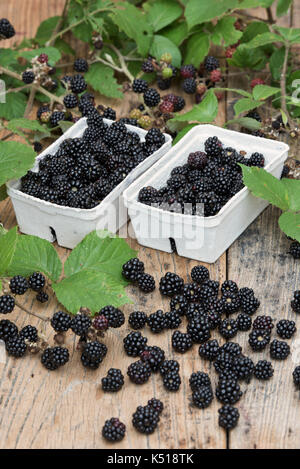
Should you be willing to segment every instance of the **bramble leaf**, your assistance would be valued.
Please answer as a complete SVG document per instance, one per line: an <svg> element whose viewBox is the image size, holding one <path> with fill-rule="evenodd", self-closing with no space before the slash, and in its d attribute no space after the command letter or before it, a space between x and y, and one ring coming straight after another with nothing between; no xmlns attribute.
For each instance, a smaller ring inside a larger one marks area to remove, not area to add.
<svg viewBox="0 0 300 469"><path fill-rule="evenodd" d="M162 29L170 24L180 17L182 13L182 9L179 4L171 0L159 0L152 4L145 3L144 8L147 13L147 19L152 26L154 31L156 32Z"/></svg>
<svg viewBox="0 0 300 469"><path fill-rule="evenodd" d="M189 38L186 44L186 51L184 59L184 64L192 64L196 67L198 67L208 53L210 45L209 37L206 33L201 32L193 35Z"/></svg>
<svg viewBox="0 0 300 469"><path fill-rule="evenodd" d="M189 0L186 7L185 11L185 15L188 25L189 29L195 26L209 21L222 15L226 12L231 9L237 8L239 5L239 0L211 0L209 1Z"/></svg>
<svg viewBox="0 0 300 469"><path fill-rule="evenodd" d="M283 232L288 236L300 242L300 213L290 212L284 212L280 217L278 221L280 227Z"/></svg>
<svg viewBox="0 0 300 469"><path fill-rule="evenodd" d="M17 142L10 142L2 141L0 144L0 186L8 181L12 179L16 179L24 175L33 165L35 160L36 154L32 148L24 144Z"/></svg>
<svg viewBox="0 0 300 469"><path fill-rule="evenodd" d="M177 46L167 38L163 36L159 35L154 35L153 40L150 50L150 54L154 56L159 61L161 57L164 53L169 52L172 56L172 63L175 67L179 67L181 63L181 53Z"/></svg>
<svg viewBox="0 0 300 469"><path fill-rule="evenodd" d="M253 89L253 97L254 99L260 101L258 100L266 99L269 97L274 95L280 92L280 88L270 86L266 85L256 85Z"/></svg>
<svg viewBox="0 0 300 469"><path fill-rule="evenodd" d="M263 103L259 101L256 101L252 99L246 98L242 98L235 102L234 107L235 115L238 115L242 113L243 112L252 110L262 105Z"/></svg>
<svg viewBox="0 0 300 469"><path fill-rule="evenodd" d="M25 109L26 109L27 99L25 94L21 92L17 92L15 93L6 93L5 99L5 103L0 103L0 117L4 118L7 120L18 118L24 115Z"/></svg>
<svg viewBox="0 0 300 469"><path fill-rule="evenodd" d="M17 242L17 227L14 227L9 231L5 234L1 234L0 239L0 275L2 275L6 272L10 265L16 248Z"/></svg>
<svg viewBox="0 0 300 469"><path fill-rule="evenodd" d="M95 63L90 66L89 71L85 75L85 81L92 86L94 90L100 93L105 96L116 98L122 98L123 96L121 89L114 77L114 71L109 67L101 63Z"/></svg>

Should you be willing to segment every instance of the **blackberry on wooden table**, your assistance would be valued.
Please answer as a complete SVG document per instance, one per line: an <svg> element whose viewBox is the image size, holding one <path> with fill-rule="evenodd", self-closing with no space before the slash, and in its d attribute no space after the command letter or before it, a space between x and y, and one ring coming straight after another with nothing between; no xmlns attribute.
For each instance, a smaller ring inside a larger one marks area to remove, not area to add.
<svg viewBox="0 0 300 469"><path fill-rule="evenodd" d="M29 277L28 281L29 287L34 291L38 292L42 290L44 288L45 284L45 279L44 275L39 272L35 272Z"/></svg>
<svg viewBox="0 0 300 469"><path fill-rule="evenodd" d="M105 423L102 429L102 436L107 440L111 442L116 442L120 441L124 438L126 431L126 426L117 418L112 418L110 419L105 421Z"/></svg>
<svg viewBox="0 0 300 469"><path fill-rule="evenodd" d="M191 283L188 283L184 285L183 291L183 295L186 299L189 302L198 301L200 298L200 290L199 285L195 282Z"/></svg>
<svg viewBox="0 0 300 469"><path fill-rule="evenodd" d="M118 328L122 326L125 322L125 317L123 312L117 308L111 305L108 305L103 308L99 311L99 315L103 315L108 321L108 326L114 328Z"/></svg>
<svg viewBox="0 0 300 469"><path fill-rule="evenodd" d="M159 333L163 331L164 329L168 328L168 322L166 316L163 312L162 310L157 310L156 312L152 313L148 316L147 323L148 326L153 333Z"/></svg>
<svg viewBox="0 0 300 469"><path fill-rule="evenodd" d="M239 331L247 331L251 329L252 324L252 320L250 316L248 314L244 313L240 313L237 317L236 319L237 325Z"/></svg>
<svg viewBox="0 0 300 469"><path fill-rule="evenodd" d="M109 368L108 372L106 377L102 378L101 382L103 391L108 392L116 392L120 390L124 384L124 377L121 371L121 370L114 368Z"/></svg>
<svg viewBox="0 0 300 469"><path fill-rule="evenodd" d="M8 19L4 18L3 18L1 19L0 20L0 39L8 39L12 38L15 34L15 30L11 23L10 23Z"/></svg>
<svg viewBox="0 0 300 469"><path fill-rule="evenodd" d="M296 326L294 321L293 321L282 319L276 325L276 331L279 336L283 339L289 339L294 335L297 330Z"/></svg>
<svg viewBox="0 0 300 469"><path fill-rule="evenodd" d="M250 332L248 341L251 348L255 351L260 351L266 348L266 347L270 342L270 338L271 338L269 330L265 330L255 329Z"/></svg>
<svg viewBox="0 0 300 469"><path fill-rule="evenodd" d="M11 313L13 310L15 306L15 299L10 295L7 294L5 295L0 296L0 313L5 314Z"/></svg>
<svg viewBox="0 0 300 469"><path fill-rule="evenodd" d="M225 280L221 286L221 290L222 294L226 296L227 294L234 295L238 294L239 290L237 285L236 282L235 282L231 280Z"/></svg>
<svg viewBox="0 0 300 469"><path fill-rule="evenodd" d="M204 317L198 317L189 321L187 328L187 332L190 336L192 338L193 342L201 344L207 341L211 336L211 334L208 319Z"/></svg>
<svg viewBox="0 0 300 469"><path fill-rule="evenodd" d="M156 287L154 277L151 275L147 273L142 273L138 278L138 285L140 289L141 290L145 293L149 293L155 290Z"/></svg>
<svg viewBox="0 0 300 469"><path fill-rule="evenodd" d="M7 340L5 343L6 350L8 354L8 355L12 356L16 358L19 358L25 355L27 348L25 341L23 337L19 335L15 335Z"/></svg>
<svg viewBox="0 0 300 469"><path fill-rule="evenodd" d="M105 332L109 327L109 322L107 318L103 315L97 314L92 323L92 326L98 331Z"/></svg>
<svg viewBox="0 0 300 469"><path fill-rule="evenodd" d="M137 281L138 278L140 274L144 273L144 263L137 258L132 258L123 265L122 270L122 275L128 280L134 282L132 281Z"/></svg>
<svg viewBox="0 0 300 469"><path fill-rule="evenodd" d="M289 250L289 254L291 254L294 259L300 259L300 243L297 241L295 241L291 243Z"/></svg>
<svg viewBox="0 0 300 469"><path fill-rule="evenodd" d="M152 405L145 406L138 406L132 417L132 423L136 430L144 434L152 434L155 430L160 420L159 416L160 412L159 412L152 407Z"/></svg>
<svg viewBox="0 0 300 469"><path fill-rule="evenodd" d="M179 390L181 383L181 378L178 372L174 371L171 371L169 372L163 376L163 385L167 391L175 392Z"/></svg>
<svg viewBox="0 0 300 469"><path fill-rule="evenodd" d="M245 381L249 382L253 374L254 370L254 364L250 357L242 356L237 358L236 358L234 362L234 370L237 375L238 380L245 380Z"/></svg>
<svg viewBox="0 0 300 469"><path fill-rule="evenodd" d="M172 346L176 352L183 353L187 352L191 347L192 347L193 343L192 339L189 334L185 333L181 333L183 332L176 330L172 335Z"/></svg>
<svg viewBox="0 0 300 469"><path fill-rule="evenodd" d="M237 332L238 332L238 328L236 320L232 319L224 319L221 323L218 330L219 330L219 333L226 339L230 339L236 336Z"/></svg>
<svg viewBox="0 0 300 469"><path fill-rule="evenodd" d="M16 325L12 322L10 320L4 319L2 320L0 320L0 340L2 340L5 342L9 339L17 335L18 333L18 329Z"/></svg>
<svg viewBox="0 0 300 469"><path fill-rule="evenodd" d="M141 311L135 311L129 314L128 323L129 324L131 328L136 330L141 329L146 326L147 320L147 314Z"/></svg>
<svg viewBox="0 0 300 469"><path fill-rule="evenodd" d="M204 408L210 407L209 406L213 400L213 392L211 388L211 386L202 386L192 392L192 401L194 405L195 406L201 409L206 409Z"/></svg>
<svg viewBox="0 0 300 469"><path fill-rule="evenodd" d="M218 410L219 414L219 426L220 426L226 430L230 430L234 428L237 424L240 416L238 409L229 404L226 404Z"/></svg>
<svg viewBox="0 0 300 469"><path fill-rule="evenodd" d="M11 278L9 286L12 293L16 294L17 295L22 295L28 290L29 286L27 281L26 278L20 275L18 275Z"/></svg>
<svg viewBox="0 0 300 469"><path fill-rule="evenodd" d="M147 346L146 344L145 349L141 351L139 355L141 360L149 364L152 371L152 372L156 372L160 370L160 366L164 360L165 358L165 352L160 347L156 346Z"/></svg>
<svg viewBox="0 0 300 469"><path fill-rule="evenodd" d="M83 366L86 367L93 369L97 369L105 357L107 353L107 349L106 345L101 343L97 341L87 342L86 344L81 355L81 361Z"/></svg>
<svg viewBox="0 0 300 469"><path fill-rule="evenodd" d="M217 340L213 339L199 346L199 356L203 358L212 361L216 358L220 349L219 345Z"/></svg>
<svg viewBox="0 0 300 469"><path fill-rule="evenodd" d="M189 303L185 297L182 295L178 294L171 298L170 305L170 310L175 312L182 316L186 313Z"/></svg>
<svg viewBox="0 0 300 469"><path fill-rule="evenodd" d="M164 295L168 296L172 296L176 294L181 293L183 289L184 283L183 279L175 273L168 272L160 279L159 288L160 292Z"/></svg>
<svg viewBox="0 0 300 469"><path fill-rule="evenodd" d="M216 388L216 396L219 401L224 404L234 404L239 401L243 393L242 392L238 383L234 380L226 379L222 379L221 381L220 379Z"/></svg>
<svg viewBox="0 0 300 469"><path fill-rule="evenodd" d="M128 356L137 357L141 351L143 351L147 343L147 338L143 336L140 332L130 332L123 340L124 348Z"/></svg>
<svg viewBox="0 0 300 469"><path fill-rule="evenodd" d="M300 389L300 366L298 366L294 369L293 374L293 381L297 389Z"/></svg>
<svg viewBox="0 0 300 469"><path fill-rule="evenodd" d="M271 342L270 347L270 354L271 358L278 360L285 360L288 356L290 353L290 347L286 342L277 340L278 339L275 339Z"/></svg>
<svg viewBox="0 0 300 469"><path fill-rule="evenodd" d="M291 306L294 312L299 313L300 313L300 290L296 290L294 293L294 296L292 301L291 302Z"/></svg>
<svg viewBox="0 0 300 469"><path fill-rule="evenodd" d="M191 271L191 277L193 281L199 284L203 283L204 281L209 279L209 273L208 269L204 266L200 265L193 267Z"/></svg>
<svg viewBox="0 0 300 469"><path fill-rule="evenodd" d="M165 361L161 362L159 369L161 375L164 376L168 374L170 372L175 372L179 373L180 366L178 361L174 360L163 360Z"/></svg>
<svg viewBox="0 0 300 469"><path fill-rule="evenodd" d="M234 357L238 357L240 356L242 352L242 348L238 343L229 341L229 342L224 343L220 348L220 355L224 353L228 353L230 356Z"/></svg>
<svg viewBox="0 0 300 469"><path fill-rule="evenodd" d="M222 297L223 307L223 311L226 313L231 314L235 313L239 310L240 306L240 298L238 294L235 294L235 295L228 296L230 295L224 296Z"/></svg>
<svg viewBox="0 0 300 469"><path fill-rule="evenodd" d="M269 316L257 316L253 322L253 326L252 326L254 330L265 330L269 331L270 334L274 326L272 318Z"/></svg>
<svg viewBox="0 0 300 469"><path fill-rule="evenodd" d="M141 361L143 360L139 360L129 365L127 372L127 374L132 382L139 385L146 383L149 379L151 375L151 369L150 365L146 362Z"/></svg>
<svg viewBox="0 0 300 469"><path fill-rule="evenodd" d="M37 328L31 325L27 325L20 330L20 337L34 343L38 341L38 333Z"/></svg>
<svg viewBox="0 0 300 469"><path fill-rule="evenodd" d="M177 312L173 311L171 311L166 313L165 312L165 316L166 324L167 328L172 329L177 329L180 325L182 321L181 320L180 316Z"/></svg>
<svg viewBox="0 0 300 469"><path fill-rule="evenodd" d="M71 319L70 326L71 329L76 335L81 336L87 333L88 329L91 327L92 321L87 315L80 313ZM64 316L66 321L67 321L66 317Z"/></svg>
<svg viewBox="0 0 300 469"><path fill-rule="evenodd" d="M204 372L198 371L199 372L194 372L190 375L189 382L190 387L192 391L194 391L204 386L211 386L211 382L210 378L208 374Z"/></svg>
<svg viewBox="0 0 300 469"><path fill-rule="evenodd" d="M274 370L272 365L270 361L264 360L259 360L255 366L254 371L254 375L257 379L262 380L266 380L270 379L273 375L274 374Z"/></svg>
<svg viewBox="0 0 300 469"><path fill-rule="evenodd" d="M158 399L154 398L152 398L148 401L147 405L153 408L153 410L161 414L164 408L164 406L163 402Z"/></svg>
<svg viewBox="0 0 300 469"><path fill-rule="evenodd" d="M45 349L41 357L41 362L45 368L52 371L55 370L64 365L69 361L69 352L67 348L66 348L58 346L54 347L50 347Z"/></svg>

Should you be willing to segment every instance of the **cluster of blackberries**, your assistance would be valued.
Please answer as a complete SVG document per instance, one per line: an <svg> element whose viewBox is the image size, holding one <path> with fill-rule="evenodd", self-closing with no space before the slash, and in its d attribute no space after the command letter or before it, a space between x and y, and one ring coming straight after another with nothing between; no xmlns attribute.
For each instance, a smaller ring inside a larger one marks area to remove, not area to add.
<svg viewBox="0 0 300 469"><path fill-rule="evenodd" d="M143 143L135 132L128 131L126 125L122 122L115 122L110 125L105 124L102 117L94 108L87 119L87 126L82 137L64 140L55 154L49 154L39 161L39 168L38 172L29 171L21 180L21 191L34 197L56 204L76 208L91 209L97 206L115 187L121 183L136 166L161 147L165 141L165 137L156 127L149 130Z"/></svg>
<svg viewBox="0 0 300 469"><path fill-rule="evenodd" d="M177 77L178 70L172 65L172 56L168 53L162 54L161 61L157 61L153 56L148 56L143 62L141 67L141 71L147 74L156 72L157 85L160 90L166 90L170 88L174 79Z"/></svg>
<svg viewBox="0 0 300 469"><path fill-rule="evenodd" d="M180 316L177 311L172 311L165 313L161 310L157 310L156 312L152 313L148 316L143 312L139 311L135 311L131 313L129 317L128 322L131 327L136 330L141 329L147 325L153 333L159 333L167 329L176 329L181 324L181 320Z"/></svg>
<svg viewBox="0 0 300 469"><path fill-rule="evenodd" d="M132 258L123 265L122 270L122 275L130 282L138 285L139 288L145 293L151 292L155 290L155 281L153 276L145 272L144 263L137 258Z"/></svg>
<svg viewBox="0 0 300 469"><path fill-rule="evenodd" d="M220 64L218 59L212 56L207 56L204 62L198 71L192 64L183 65L180 70L180 75L183 80L182 84L182 88L185 93L190 94L195 94L197 104L201 101L204 95L207 90L214 87L216 83L222 81L222 74L219 68Z"/></svg>
<svg viewBox="0 0 300 469"><path fill-rule="evenodd" d="M206 373L198 371L191 374L189 381L189 384L192 391L192 401L195 406L201 409L207 408L211 403L214 397L211 384L211 381L209 377Z"/></svg>
<svg viewBox="0 0 300 469"><path fill-rule="evenodd" d="M270 344L270 355L272 359L282 360L286 359L290 353L290 347L286 342L275 339L270 343L271 340L271 333L274 326L271 316L258 316L253 323L252 330L249 335L249 344L253 351L259 351L263 350ZM295 321L283 320L278 321L276 329L278 336L284 339L290 339L296 331Z"/></svg>
<svg viewBox="0 0 300 469"><path fill-rule="evenodd" d="M186 164L176 167L172 170L169 178L163 187L157 188L150 186L143 187L140 191L138 197L139 202L148 205L152 205L166 211L203 216L207 217L216 215L229 200L244 187L241 168L239 163L249 166L263 167L265 163L264 157L261 153L255 152L248 158L231 147L225 147L215 135L207 139L204 144L204 151L197 151L189 154Z"/></svg>
<svg viewBox="0 0 300 469"><path fill-rule="evenodd" d="M19 331L17 326L12 322L5 319L0 321L0 340L4 340L6 349L8 355L18 358L24 356L29 346L30 347L35 346L39 339L37 330L34 326L28 325L24 327Z"/></svg>
<svg viewBox="0 0 300 469"><path fill-rule="evenodd" d="M23 295L30 289L37 293L36 298L39 301L43 303L48 301L48 294L43 290L45 286L46 282L44 275L39 272L35 272L27 279L23 276L19 275L12 277L9 284L10 291L15 295ZM8 294L0 296L0 313L4 314L11 313L15 306L15 300L13 296Z"/></svg>
<svg viewBox="0 0 300 469"><path fill-rule="evenodd" d="M8 19L4 18L0 19L0 39L9 39L15 36L15 30Z"/></svg>

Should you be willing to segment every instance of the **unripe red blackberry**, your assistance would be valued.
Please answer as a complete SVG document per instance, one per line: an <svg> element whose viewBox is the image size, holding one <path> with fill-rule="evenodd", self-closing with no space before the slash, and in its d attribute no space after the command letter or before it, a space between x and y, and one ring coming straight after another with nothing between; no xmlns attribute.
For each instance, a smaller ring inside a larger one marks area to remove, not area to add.
<svg viewBox="0 0 300 469"><path fill-rule="evenodd" d="M37 60L42 64L43 63L48 63L48 55L44 53L43 53L39 55Z"/></svg>

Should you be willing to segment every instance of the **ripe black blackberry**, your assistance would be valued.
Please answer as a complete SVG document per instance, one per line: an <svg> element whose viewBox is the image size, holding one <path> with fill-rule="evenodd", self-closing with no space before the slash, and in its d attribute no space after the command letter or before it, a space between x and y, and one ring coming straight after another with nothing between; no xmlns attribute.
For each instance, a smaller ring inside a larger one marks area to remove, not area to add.
<svg viewBox="0 0 300 469"><path fill-rule="evenodd" d="M255 329L250 332L248 341L251 348L255 351L260 351L264 349L270 342L270 340L271 336L269 331L267 330L263 330Z"/></svg>
<svg viewBox="0 0 300 469"><path fill-rule="evenodd" d="M153 405L148 405L146 406L138 406L132 417L132 423L136 430L144 434L152 434L156 429L160 419L159 415L160 413L151 406Z"/></svg>
<svg viewBox="0 0 300 469"><path fill-rule="evenodd" d="M22 80L25 84L29 84L33 83L35 79L35 75L33 71L29 70L22 72Z"/></svg>
<svg viewBox="0 0 300 469"><path fill-rule="evenodd" d="M108 392L116 392L120 390L124 384L124 377L121 371L121 370L114 368L109 368L108 372L106 377L102 378L101 383L102 381L102 387L103 391Z"/></svg>
<svg viewBox="0 0 300 469"><path fill-rule="evenodd" d="M10 284L9 285L11 292L18 295L22 295L28 290L29 286L27 281L26 278L20 275L17 275L10 280Z"/></svg>
<svg viewBox="0 0 300 469"><path fill-rule="evenodd" d="M196 90L197 84L196 85L196 80L193 78L188 78L184 79L182 86L184 92L185 92L188 94L194 94Z"/></svg>
<svg viewBox="0 0 300 469"><path fill-rule="evenodd" d="M240 356L242 352L242 348L238 343L229 341L229 342L224 343L220 348L220 353L224 353L222 352L228 353L233 357L238 357Z"/></svg>
<svg viewBox="0 0 300 469"><path fill-rule="evenodd" d="M63 99L64 104L67 109L72 109L76 107L77 107L78 103L78 99L76 95L74 94L67 94Z"/></svg>
<svg viewBox="0 0 300 469"><path fill-rule="evenodd" d="M232 314L237 312L240 308L240 298L238 294L229 296L228 292L227 295L228 296L223 296L221 300L222 300L223 304L223 311L228 314Z"/></svg>
<svg viewBox="0 0 300 469"><path fill-rule="evenodd" d="M240 294L240 302L241 310L245 313L251 315L255 313L259 307L260 305L260 301L255 297L253 293L251 293L246 294Z"/></svg>
<svg viewBox="0 0 300 469"><path fill-rule="evenodd" d="M170 329L177 329L180 325L182 321L178 313L174 311L170 311L170 312L165 313L166 327Z"/></svg>
<svg viewBox="0 0 300 469"><path fill-rule="evenodd" d="M174 103L174 112L178 112L180 111L184 108L186 103L185 102L184 98L180 96L176 96L176 101Z"/></svg>
<svg viewBox="0 0 300 469"><path fill-rule="evenodd" d="M24 338L19 335L15 335L7 340L5 343L6 350L8 354L16 358L19 358L25 355L27 348Z"/></svg>
<svg viewBox="0 0 300 469"><path fill-rule="evenodd" d="M150 59L149 57L148 59L144 60L142 64L142 71L146 73L152 73L154 70L154 68L151 57Z"/></svg>
<svg viewBox="0 0 300 469"><path fill-rule="evenodd" d="M144 263L137 258L133 258L128 261L122 266L122 275L128 280L134 282L135 280L136 282L140 274L144 273Z"/></svg>
<svg viewBox="0 0 300 469"><path fill-rule="evenodd" d="M189 334L187 333L183 333L177 330L172 335L172 346L176 352L183 353L187 352L192 346L193 342Z"/></svg>
<svg viewBox="0 0 300 469"><path fill-rule="evenodd" d="M204 63L204 67L206 71L212 71L218 68L219 68L220 64L218 59L213 56L207 56L205 59Z"/></svg>
<svg viewBox="0 0 300 469"><path fill-rule="evenodd" d="M128 368L127 373L128 376L132 382L138 385L140 385L146 383L149 379L151 375L151 369L150 365L146 362L141 361L143 360L138 360L138 361L131 363Z"/></svg>
<svg viewBox="0 0 300 469"><path fill-rule="evenodd" d="M168 327L168 322L166 317L162 310L157 310L156 312L152 313L148 316L147 323L150 329L153 333L159 333Z"/></svg>
<svg viewBox="0 0 300 469"><path fill-rule="evenodd" d="M204 281L209 279L209 273L208 269L204 266L200 265L193 267L191 271L191 277L193 281L199 284L203 283Z"/></svg>
<svg viewBox="0 0 300 469"><path fill-rule="evenodd" d="M290 253L294 259L300 259L300 243L297 241L295 241L291 243L289 251L289 255Z"/></svg>
<svg viewBox="0 0 300 469"><path fill-rule="evenodd" d="M132 84L132 90L136 93L144 93L148 88L148 84L146 80L140 79L134 79L133 83Z"/></svg>
<svg viewBox="0 0 300 469"><path fill-rule="evenodd" d="M197 407L197 408L204 409L208 407L211 403L213 399L213 392L211 386L202 386L197 389L197 390L193 391L192 395L192 399L193 405Z"/></svg>
<svg viewBox="0 0 300 469"><path fill-rule="evenodd" d="M65 119L65 113L61 111L54 111L51 115L50 119L50 123L52 127L56 127L60 121L66 120Z"/></svg>
<svg viewBox="0 0 300 469"><path fill-rule="evenodd" d="M103 115L103 117L107 119L114 120L116 120L116 111L113 109L109 107L108 107L104 110Z"/></svg>
<svg viewBox="0 0 300 469"><path fill-rule="evenodd" d="M221 381L220 379L216 388L216 396L219 401L224 404L234 404L239 401L243 393L242 392L238 383L234 380L227 379L222 379Z"/></svg>
<svg viewBox="0 0 300 469"><path fill-rule="evenodd" d="M144 187L139 191L138 198L139 202L144 203L142 204L150 205L156 203L158 200L158 193L157 189L156 189L151 186L146 186L148 187Z"/></svg>
<svg viewBox="0 0 300 469"><path fill-rule="evenodd" d="M159 371L161 365L165 358L165 354L163 350L160 347L156 346L145 346L144 350L140 352L140 359L144 362L148 363L152 371L155 372Z"/></svg>
<svg viewBox="0 0 300 469"><path fill-rule="evenodd" d="M161 375L164 376L171 372L175 372L179 373L180 366L178 361L174 360L163 360L165 361L161 362L159 369Z"/></svg>
<svg viewBox="0 0 300 469"><path fill-rule="evenodd" d="M222 296L223 295L225 296L230 295L234 295L238 294L239 290L237 285L236 282L235 282L231 280L228 280L224 281L221 287Z"/></svg>
<svg viewBox="0 0 300 469"><path fill-rule="evenodd" d="M73 68L74 66L74 71L84 73L88 71L89 66L87 61L83 58L77 58L74 62Z"/></svg>
<svg viewBox="0 0 300 469"><path fill-rule="evenodd" d="M132 328L136 330L141 329L146 325L147 320L147 316L144 312L140 311L135 311L129 314L128 322L131 327Z"/></svg>
<svg viewBox="0 0 300 469"><path fill-rule="evenodd" d="M170 310L175 312L182 316L186 313L188 306L188 302L186 298L182 295L178 294L171 299L170 304Z"/></svg>
<svg viewBox="0 0 300 469"><path fill-rule="evenodd" d="M260 115L257 111L257 110L254 109L254 110L248 112L245 117L247 117L257 120L259 122L263 121L262 120L261 116Z"/></svg>
<svg viewBox="0 0 300 469"><path fill-rule="evenodd" d="M236 318L238 330L241 331L247 331L251 329L252 321L251 317L245 313L240 313Z"/></svg>
<svg viewBox="0 0 300 469"><path fill-rule="evenodd" d="M178 372L176 371L169 371L171 372L167 372L163 377L163 385L167 391L175 392L179 390L181 383L181 378Z"/></svg>
<svg viewBox="0 0 300 469"><path fill-rule="evenodd" d="M160 101L160 95L155 88L149 88L144 92L143 97L145 105L151 108L152 107L154 107L158 105Z"/></svg>
<svg viewBox="0 0 300 469"><path fill-rule="evenodd" d="M51 325L53 329L57 332L64 332L68 330L71 326L72 319L71 318L69 314L63 311L59 311L55 313L54 314L51 320ZM82 335L80 334L79 334L77 335Z"/></svg>
<svg viewBox="0 0 300 469"><path fill-rule="evenodd" d="M0 340L2 340L5 342L9 339L13 337L18 334L18 329L16 325L12 322L8 320L4 319L2 320L0 320Z"/></svg>
<svg viewBox="0 0 300 469"><path fill-rule="evenodd" d="M226 368L220 372L219 375L219 379L222 380L233 380L237 381L238 379L237 372L233 369L230 368Z"/></svg>
<svg viewBox="0 0 300 469"><path fill-rule="evenodd" d="M41 362L45 368L46 368L51 371L58 369L61 366L65 365L69 360L69 352L67 348L57 346L55 347L50 347L44 350L44 351L41 357Z"/></svg>
<svg viewBox="0 0 300 469"><path fill-rule="evenodd" d="M296 326L294 321L290 321L284 319L279 321L276 325L276 330L278 335L283 339L290 339L297 330Z"/></svg>
<svg viewBox="0 0 300 469"><path fill-rule="evenodd" d="M84 367L87 367L93 369L97 369L105 357L107 353L107 349L106 345L101 343L97 341L93 341L85 344L85 346L81 356L81 361Z"/></svg>
<svg viewBox="0 0 300 469"><path fill-rule="evenodd" d="M228 404L226 404L218 410L219 414L219 426L225 429L226 430L230 430L234 428L237 424L239 419L239 414L240 416L238 409Z"/></svg>
<svg viewBox="0 0 300 469"><path fill-rule="evenodd" d="M278 339L275 339L271 342L270 347L270 354L271 358L279 360L285 360L288 356L290 353L290 347L286 342L277 340Z"/></svg>
<svg viewBox="0 0 300 469"><path fill-rule="evenodd" d="M102 429L102 436L107 440L111 442L117 442L121 441L124 437L126 432L126 426L117 418L112 418L110 419L105 421L105 423Z"/></svg>
<svg viewBox="0 0 300 469"><path fill-rule="evenodd" d="M130 332L125 338L124 336L123 342L125 351L129 357L138 357L140 353L141 352L145 349L148 339L141 334L140 332Z"/></svg>
<svg viewBox="0 0 300 469"><path fill-rule="evenodd" d="M138 285L141 291L142 291L145 293L149 293L155 290L156 286L155 285L155 280L153 276L147 273L142 273L138 278Z"/></svg>
<svg viewBox="0 0 300 469"><path fill-rule="evenodd" d="M165 137L161 131L157 128L151 128L147 133L145 137L145 141L147 145L149 145L156 144L160 146L164 144L165 142Z"/></svg>
<svg viewBox="0 0 300 469"><path fill-rule="evenodd" d="M172 296L176 294L181 293L183 289L184 283L183 279L176 274L174 273L168 272L160 279L159 288L161 294L169 296Z"/></svg>
<svg viewBox="0 0 300 469"><path fill-rule="evenodd" d="M117 328L121 327L124 323L125 321L125 317L123 312L111 305L107 305L109 306L106 306L100 310L99 315L103 315L108 321L108 326L113 328Z"/></svg>
<svg viewBox="0 0 300 469"><path fill-rule="evenodd" d="M15 30L13 26L11 24L8 19L4 18L0 19L0 38L3 39L8 39L14 36L15 34Z"/></svg>
<svg viewBox="0 0 300 469"><path fill-rule="evenodd" d="M83 75L77 74L73 76L72 77L70 81L70 87L73 93L78 94L83 92L87 88L87 84L82 76Z"/></svg>
<svg viewBox="0 0 300 469"><path fill-rule="evenodd" d="M265 163L265 159L263 155L261 153L255 152L250 157L248 161L248 164L249 166L264 167Z"/></svg>
<svg viewBox="0 0 300 469"><path fill-rule="evenodd" d="M253 329L261 330L265 330L269 331L270 334L274 326L272 318L269 316L264 316L266 315L262 316L257 316L253 322Z"/></svg>
<svg viewBox="0 0 300 469"><path fill-rule="evenodd" d="M0 297L0 313L5 314L11 313L13 310L15 306L15 299L10 295L3 295L1 296Z"/></svg>
<svg viewBox="0 0 300 469"><path fill-rule="evenodd" d="M220 325L222 320L220 313L217 312L213 310L207 310L207 312L206 312L209 325L210 329L213 330L217 329Z"/></svg>
<svg viewBox="0 0 300 469"><path fill-rule="evenodd" d="M202 317L198 316L199 317L195 317L189 321L187 328L187 332L191 337L193 341L193 342L201 344L207 341L211 336L209 323L207 317L203 316Z"/></svg>
<svg viewBox="0 0 300 469"><path fill-rule="evenodd" d="M26 338L29 342L33 342L34 343L38 341L38 333L37 328L31 325L26 325L28 326L23 327L20 332L20 337L21 337L25 340Z"/></svg>
<svg viewBox="0 0 300 469"><path fill-rule="evenodd" d="M211 361L215 360L217 356L220 349L219 345L217 340L214 339L207 342L199 346L199 356L203 358Z"/></svg>
<svg viewBox="0 0 300 469"><path fill-rule="evenodd" d="M271 362L264 360L259 360L255 366L254 371L254 375L257 379L262 380L267 380L271 378L273 376L274 372Z"/></svg>
<svg viewBox="0 0 300 469"><path fill-rule="evenodd" d="M254 364L252 360L248 357L244 356L239 356L241 357L237 357L234 361L234 370L237 376L237 379L242 380L246 380L244 381L249 382L253 374L254 368Z"/></svg>
<svg viewBox="0 0 300 469"><path fill-rule="evenodd" d="M297 389L300 389L300 366L298 366L294 369L293 374L293 381Z"/></svg>
<svg viewBox="0 0 300 469"><path fill-rule="evenodd" d="M183 290L183 294L187 301L190 302L197 301L200 299L200 295L201 291L199 285L195 282L191 283L189 283L185 284Z"/></svg>
<svg viewBox="0 0 300 469"><path fill-rule="evenodd" d="M205 142L205 152L210 156L214 157L219 156L220 153L222 149L222 144L218 138L219 137L214 136L213 137L209 137Z"/></svg>
<svg viewBox="0 0 300 469"><path fill-rule="evenodd" d="M43 291L40 291L36 296L37 301L40 301L38 302L44 303L48 301L49 297L47 293Z"/></svg>
<svg viewBox="0 0 300 469"><path fill-rule="evenodd" d="M214 366L217 373L220 374L224 371L227 370L233 370L234 368L234 361L236 357L234 356L230 353L226 351L221 348L215 361L214 362Z"/></svg>
<svg viewBox="0 0 300 469"><path fill-rule="evenodd" d="M204 386L210 386L211 388L211 381L209 375L203 372L199 371L191 374L189 380L189 384L192 391L199 389Z"/></svg>
<svg viewBox="0 0 300 469"><path fill-rule="evenodd" d="M294 293L294 296L292 301L291 302L291 306L294 312L299 313L300 313L300 290L296 290Z"/></svg>
<svg viewBox="0 0 300 469"><path fill-rule="evenodd" d="M219 327L219 333L226 339L231 339L236 336L236 335L238 331L237 321L233 319L224 319L221 323Z"/></svg>
<svg viewBox="0 0 300 469"><path fill-rule="evenodd" d="M148 401L147 405L153 408L153 410L154 410L160 414L161 414L164 408L164 406L163 402L158 399L154 398L152 398Z"/></svg>
<svg viewBox="0 0 300 469"><path fill-rule="evenodd" d="M34 291L38 292L42 290L44 288L45 284L45 279L44 275L39 272L35 272L29 277L28 281L29 287Z"/></svg>
<svg viewBox="0 0 300 469"><path fill-rule="evenodd" d="M70 327L75 334L79 336L85 335L90 327L91 327L92 321L87 315L80 313L75 316L75 317L71 319L70 326Z"/></svg>

